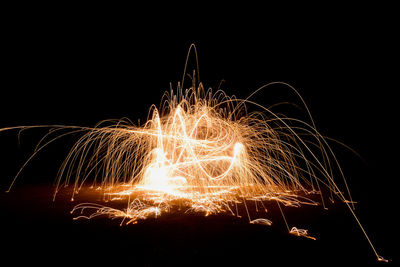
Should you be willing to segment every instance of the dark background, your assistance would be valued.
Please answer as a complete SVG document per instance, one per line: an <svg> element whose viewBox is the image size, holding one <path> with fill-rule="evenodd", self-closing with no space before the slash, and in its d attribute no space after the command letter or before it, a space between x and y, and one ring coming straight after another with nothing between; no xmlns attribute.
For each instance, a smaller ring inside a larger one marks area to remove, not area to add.
<svg viewBox="0 0 400 267"><path fill-rule="evenodd" d="M20 7L9 11L2 24L0 127L46 124L93 126L101 120L128 117L135 122L146 119L148 107L153 103L158 104L163 92L181 81L187 51L191 43L195 43L198 50L201 80L206 87L217 88L223 79L222 89L243 98L259 87L269 82L280 81L289 83L298 90L308 105L321 133L341 141L359 153L362 159L340 146L333 145L348 180L354 199L358 202L356 212L379 252L387 258L396 259L391 243L397 234L394 221L397 175L397 90L398 66L394 27L395 21L388 7L363 6L349 7L315 7L318 11L306 13L296 9L264 9L259 7L231 9L210 7L207 11L172 13L159 7L161 13L147 12L139 8L120 8L96 7L67 9L47 7ZM101 220L87 223L73 222L66 204L55 207L50 193L42 188L51 184L72 140L68 138L49 147L27 166L10 194L1 193L5 238L2 242L13 245L3 250L3 256L30 255L29 260L39 261L49 259L78 261L79 249L87 252L83 258L89 262L94 254L101 264L103 255L108 259L115 257L128 263L143 255L161 265L184 263L214 264L211 255L217 256L219 264L240 263L251 258L251 263L266 263L272 261L318 263L329 261L374 262L374 258L360 230L346 209L310 224L323 233L323 226L318 223L324 221L331 232L318 244L293 240L282 233L268 232L236 222L231 225L225 220L199 218L193 223L166 220L165 224L154 222L129 230ZM1 190L6 190L13 177L45 131L31 130L22 133L19 144L16 131L1 132ZM276 86L256 96L257 102L267 106L283 100L301 103L286 87ZM194 68L193 55L189 62L189 70Z"/></svg>

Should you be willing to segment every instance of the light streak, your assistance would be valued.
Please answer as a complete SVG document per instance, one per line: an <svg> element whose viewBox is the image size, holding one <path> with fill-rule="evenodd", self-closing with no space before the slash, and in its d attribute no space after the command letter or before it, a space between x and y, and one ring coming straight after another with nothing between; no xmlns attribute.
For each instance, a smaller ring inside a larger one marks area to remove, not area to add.
<svg viewBox="0 0 400 267"><path fill-rule="evenodd" d="M326 139L317 131L309 111L310 123L298 119L281 116L253 101L229 96L222 91L207 90L193 78L192 86L185 90L179 84L176 91L171 90L164 94L161 107L151 106L147 123L136 126L130 122L122 121L106 126L102 123L93 128L84 127L52 126L14 127L21 129L43 127L49 127L54 130L44 137L29 160L50 143L70 133L83 133L66 158L59 171L54 197L63 186L73 185L72 200L90 178L94 187L98 187L106 200L126 200L126 209L117 209L94 203L80 203L70 212L77 214L76 219L103 216L122 219L121 224L133 224L150 217L157 217L179 206L184 208L186 212L202 212L205 216L227 212L240 217L237 205L243 202L250 223L269 226L273 222L265 218L252 219L245 201L253 201L266 211L264 202L277 202L289 233L315 240L305 229L299 229L293 226L290 230L280 204L286 206L317 205L318 203L305 196L318 193L325 208L323 190L328 191L346 204L352 212L369 242L378 260L385 261L377 252L352 210L353 202L339 164ZM334 179L333 172L335 168L343 175L339 181ZM260 108L259 112L247 112L250 105ZM65 128L71 132L59 134ZM344 185L345 190L341 190L339 182ZM49 137L54 133L58 133L57 137ZM0 131L14 129L6 128Z"/></svg>

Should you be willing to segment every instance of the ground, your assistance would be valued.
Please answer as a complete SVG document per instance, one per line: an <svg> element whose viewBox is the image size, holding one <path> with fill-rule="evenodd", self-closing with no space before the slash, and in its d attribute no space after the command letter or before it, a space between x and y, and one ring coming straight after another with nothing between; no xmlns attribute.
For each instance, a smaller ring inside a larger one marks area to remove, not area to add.
<svg viewBox="0 0 400 267"><path fill-rule="evenodd" d="M136 224L120 226L121 219L97 218L90 220L72 220L76 216L69 212L76 204L88 201L96 202L96 197L79 195L74 202L70 202L70 190L66 189L60 192L53 203L52 199L53 187L47 186L26 186L14 188L10 193L1 193L2 229L3 257L12 259L15 264L22 262L33 264L51 263L92 264L121 264L128 266L249 266L257 264L264 266L271 264L303 264L320 266L326 263L342 264L351 262L360 266L367 264L377 264L373 254L360 230L344 206L339 204L333 205L327 212L320 207L285 208L285 213L290 225L308 229L311 235L317 237L316 241L288 234L276 205L272 202L265 202L268 212L263 216L274 221L272 226L249 224L247 218L237 218L227 214L212 215L205 217L201 214L178 211L155 218L140 221Z"/></svg>

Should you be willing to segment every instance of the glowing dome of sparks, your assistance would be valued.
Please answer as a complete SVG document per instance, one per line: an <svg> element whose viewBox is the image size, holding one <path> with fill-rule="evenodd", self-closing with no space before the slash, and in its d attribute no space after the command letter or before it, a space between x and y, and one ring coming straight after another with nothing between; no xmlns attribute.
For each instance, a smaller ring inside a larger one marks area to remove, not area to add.
<svg viewBox="0 0 400 267"><path fill-rule="evenodd" d="M268 110L269 118L263 112L247 113L246 101L227 96L223 91L213 93L211 89L205 91L201 83L197 88L192 87L184 91L180 87L176 94L172 91L165 94L162 108L151 107L148 120L142 127L120 122L116 125L92 128L77 142L62 166L58 180L58 187L68 184L74 178L74 193L78 191L89 176L99 177L100 185L106 195L114 198L124 196L136 196L129 199L126 212L106 210L116 215L129 218L128 222L134 222L151 214L150 210L157 214L166 211L178 201L189 210L200 211L208 214L228 211L237 215L232 207L246 199L256 200L262 204L262 200L275 200L287 205L297 206L301 203L317 204L309 199L299 196L320 191L320 184L327 186L331 190L337 190L325 164L316 158L313 151L299 135L299 129L312 134L316 144L328 157L323 140L311 126L303 123L304 128L292 128L288 124L292 119L280 117ZM76 209L98 208L88 205L78 205ZM306 154L311 155L311 160L307 159ZM77 174L72 177L73 169ZM103 214L104 210L95 214ZM344 201L344 195L339 195Z"/></svg>

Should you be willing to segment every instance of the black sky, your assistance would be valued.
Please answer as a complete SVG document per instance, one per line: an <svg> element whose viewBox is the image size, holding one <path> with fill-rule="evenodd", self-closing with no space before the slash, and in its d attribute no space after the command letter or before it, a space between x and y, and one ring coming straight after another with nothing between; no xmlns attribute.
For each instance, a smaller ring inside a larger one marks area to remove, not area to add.
<svg viewBox="0 0 400 267"><path fill-rule="evenodd" d="M46 124L93 126L101 120L128 117L135 122L146 119L148 106L158 104L164 90L168 90L171 82L174 88L181 79L186 56L190 44L194 43L198 50L201 80L206 87L217 88L223 79L222 88L229 94L245 97L259 87L269 82L280 81L289 83L297 89L308 105L322 134L340 140L357 151L362 156L363 161L339 146L335 146L356 200L360 200L360 218L370 221L370 230L381 246L390 250L389 239L378 234L389 235L393 217L397 158L392 154L398 147L396 124L397 120L397 83L398 69L394 27L395 21L388 7L322 8L315 12L306 13L294 10L289 13L284 9L263 11L256 7L233 12L228 9L214 10L197 14L184 13L177 15L161 11L161 15L135 8L128 11L87 9L83 11L70 11L66 9L37 9L24 8L11 10L2 27L0 127ZM3 176L0 185L4 190L42 133L23 133L20 146L17 141L17 131L0 135ZM64 148L62 142L43 154L40 160L34 161L21 178L21 184L51 183L61 160L67 151L54 156ZM276 87L270 92L263 92L255 98L261 104L268 105L284 100L301 103L288 89ZM189 66L194 68L192 55ZM38 171L43 179L37 180Z"/></svg>

